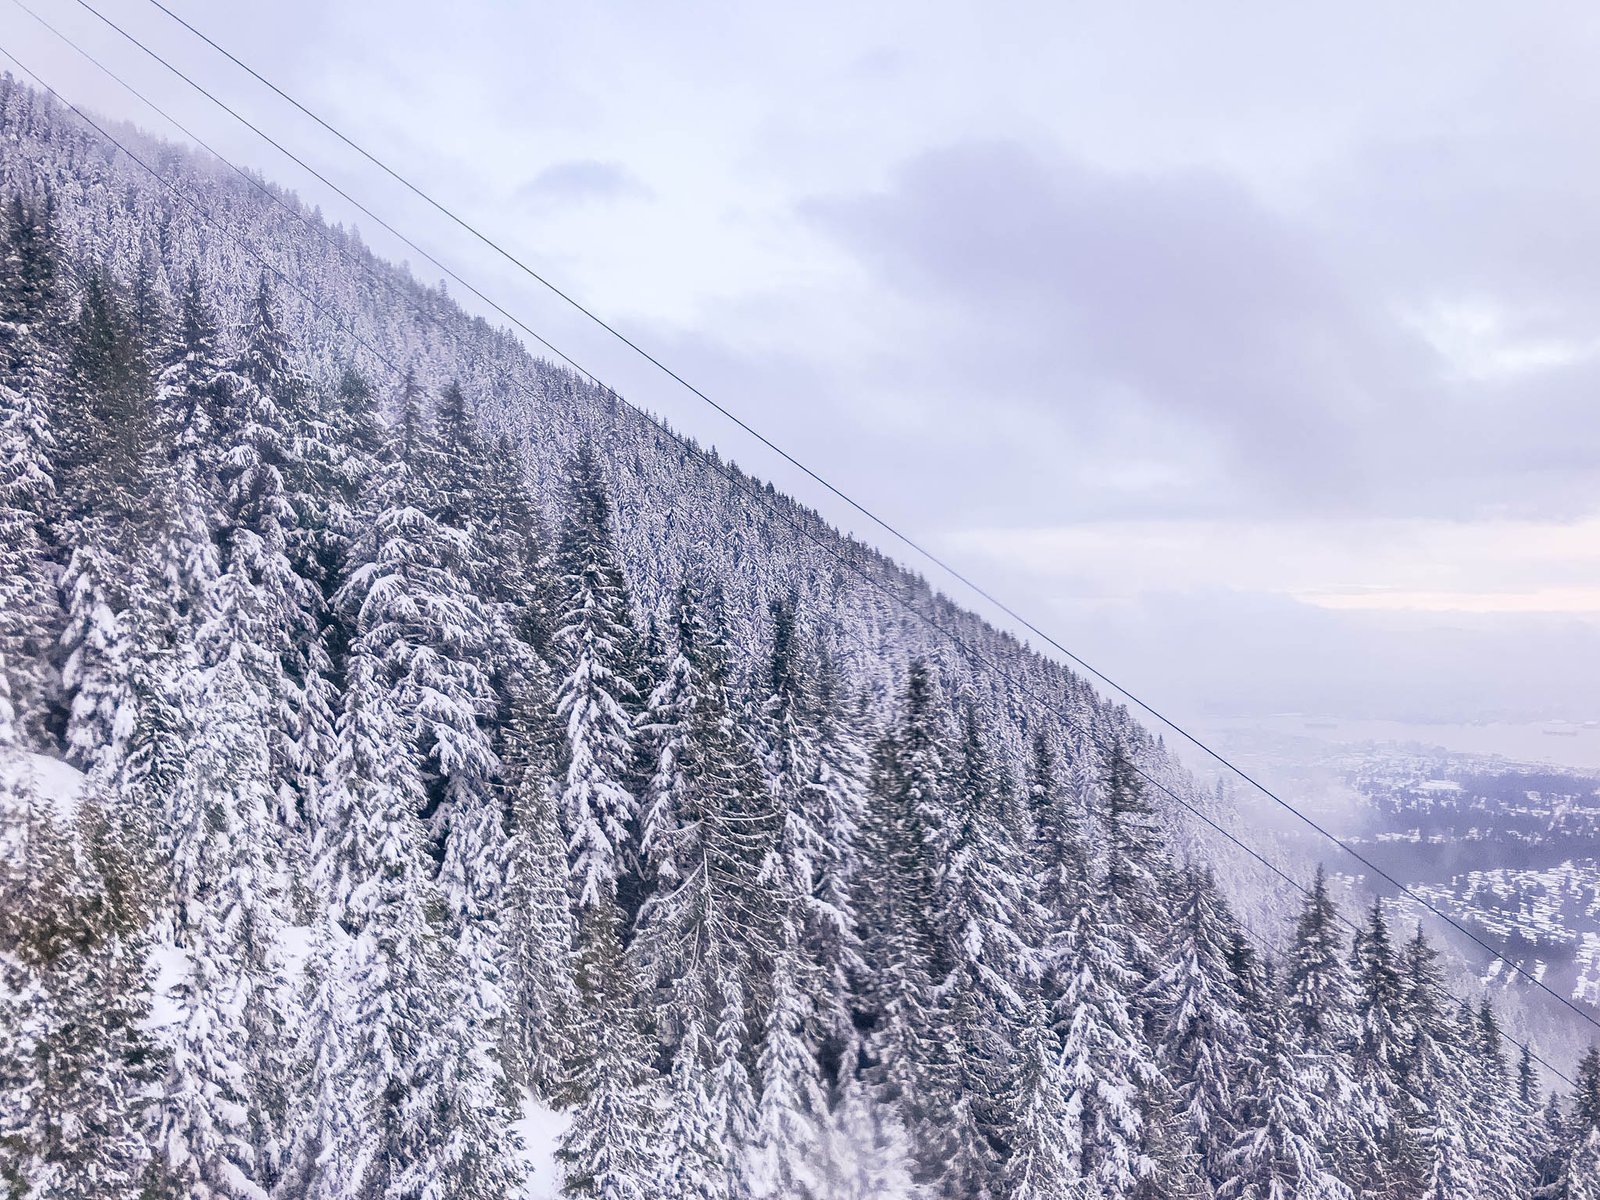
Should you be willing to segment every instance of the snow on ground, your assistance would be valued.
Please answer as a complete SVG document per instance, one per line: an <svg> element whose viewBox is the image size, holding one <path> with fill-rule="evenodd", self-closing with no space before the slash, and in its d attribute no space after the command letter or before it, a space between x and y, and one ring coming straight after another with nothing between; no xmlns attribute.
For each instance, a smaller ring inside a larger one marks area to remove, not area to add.
<svg viewBox="0 0 1600 1200"><path fill-rule="evenodd" d="M0 789L10 786L20 791L30 790L53 803L63 825L70 825L76 818L79 798L86 780L83 773L61 760L30 752L17 752L0 755Z"/></svg>
<svg viewBox="0 0 1600 1200"><path fill-rule="evenodd" d="M522 1118L513 1124L513 1129L523 1142L527 1177L522 1200L556 1200L560 1186L559 1165L555 1156L558 1141L570 1124L570 1115L550 1109L534 1099L525 1097L522 1107Z"/></svg>

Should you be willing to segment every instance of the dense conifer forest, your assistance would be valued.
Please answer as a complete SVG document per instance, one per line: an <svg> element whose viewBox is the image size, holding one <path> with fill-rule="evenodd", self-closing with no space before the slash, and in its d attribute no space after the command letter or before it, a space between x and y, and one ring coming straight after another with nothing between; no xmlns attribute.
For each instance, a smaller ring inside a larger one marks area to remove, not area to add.
<svg viewBox="0 0 1600 1200"><path fill-rule="evenodd" d="M0 970L0 1195L27 1200L596 1197L611 1200L1182 1200L1596 1200L1600 1195L1600 1051L1590 1050L1561 1094L1504 1040L1494 1008L1456 995L1423 931L1395 927L1383 905L1341 915L1320 873L1282 948L1258 944L1164 791L1196 789L1127 713L795 505L373 259L352 234L296 219L204 160L127 134L203 206L204 219L51 104L8 80L0 90ZM526 1113L562 1113L555 1175L530 1176ZM894 597L954 628L1005 671L977 666ZM323 321L278 271L347 316L349 331ZM271 271L239 246L272 247Z"/></svg>

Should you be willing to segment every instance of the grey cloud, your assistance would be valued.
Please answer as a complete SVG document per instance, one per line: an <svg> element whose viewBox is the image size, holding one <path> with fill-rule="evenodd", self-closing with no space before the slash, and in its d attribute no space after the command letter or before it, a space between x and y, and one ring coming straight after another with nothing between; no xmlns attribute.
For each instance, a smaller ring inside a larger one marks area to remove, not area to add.
<svg viewBox="0 0 1600 1200"><path fill-rule="evenodd" d="M1581 362L1497 381L1456 380L1439 354L1396 310L1406 291L1361 257L1365 247L1269 209L1235 181L1215 172L1110 174L1015 144L954 145L908 162L883 193L811 200L804 213L873 272L881 286L937 315L938 327L927 331L926 382L968 399L1003 392L1092 447L1096 437L1122 437L1131 418L1191 447L1187 485L1166 498L1176 511L1268 501L1296 509L1467 514L1472 511L1577 512L1576 476L1600 463L1599 421L1579 399L1600 383L1594 362ZM1508 390L1528 420L1507 428Z"/></svg>
<svg viewBox="0 0 1600 1200"><path fill-rule="evenodd" d="M621 164L587 159L576 159L549 165L515 191L516 198L525 204L538 207L634 197L649 197L650 190Z"/></svg>

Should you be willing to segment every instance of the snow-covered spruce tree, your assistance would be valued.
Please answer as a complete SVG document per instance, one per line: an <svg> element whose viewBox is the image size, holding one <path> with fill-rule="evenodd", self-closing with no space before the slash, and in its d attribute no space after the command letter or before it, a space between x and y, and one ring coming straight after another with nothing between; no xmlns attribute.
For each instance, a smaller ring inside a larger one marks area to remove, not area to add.
<svg viewBox="0 0 1600 1200"><path fill-rule="evenodd" d="M53 409L62 366L60 338L63 327L56 248L46 214L14 198L5 211L0 257L0 657L22 744L42 748L49 742L50 710L59 687L50 654L63 618L53 584L58 567L51 559L47 536L56 496Z"/></svg>
<svg viewBox="0 0 1600 1200"><path fill-rule="evenodd" d="M1418 1149L1405 1120L1407 1101L1404 1090L1405 1000L1401 963L1380 901L1375 901L1367 921L1355 937L1356 1036L1353 1048L1355 1102L1352 1112L1360 1138L1357 1161L1363 1188L1377 1197L1412 1195L1421 1172Z"/></svg>
<svg viewBox="0 0 1600 1200"><path fill-rule="evenodd" d="M289 1056L291 1086L288 1097L289 1121L283 1167L272 1194L280 1200L343 1200L354 1193L361 1164L355 1157L373 1101L360 1090L366 1083L360 1063L351 1057L357 1041L352 1023L348 985L352 975L353 943L344 928L324 912L316 927L301 992L301 1010Z"/></svg>
<svg viewBox="0 0 1600 1200"><path fill-rule="evenodd" d="M1181 873L1178 910L1161 952L1162 970L1146 992L1155 1021L1157 1061L1172 1083L1177 1099L1177 1113L1214 1186L1220 1179L1223 1157L1236 1139L1237 1090L1245 1064L1254 1055L1240 993L1231 983L1228 955L1236 928L1210 873L1190 865Z"/></svg>
<svg viewBox="0 0 1600 1200"><path fill-rule="evenodd" d="M1356 1193L1339 1177L1325 1149L1335 1132L1327 1125L1330 1113L1320 1093L1325 1081L1317 1059L1294 1048L1296 1036L1286 997L1268 978L1255 1025L1259 1046L1241 1097L1234 1141L1221 1158L1217 1172L1217 1195L1222 1200L1355 1200Z"/></svg>
<svg viewBox="0 0 1600 1200"><path fill-rule="evenodd" d="M367 658L409 733L409 750L425 790L416 812L428 819L439 864L435 880L448 907L451 934L474 982L470 1006L481 1035L493 1038L504 1013L500 979L503 961L497 906L506 864L502 796L496 780L500 768L486 726L496 706L485 665L492 624L485 604L472 589L467 572L472 558L469 536L433 517L429 485L420 475L432 465L426 456L408 462L394 445L388 462L373 477L367 499L368 524L350 550L348 577L336 599L356 642L351 652Z"/></svg>
<svg viewBox="0 0 1600 1200"><path fill-rule="evenodd" d="M0 920L0 1157L0 1181L17 1200L142 1200L156 1181L151 1160L150 1092L161 1070L160 1054L145 1030L151 1009L142 938L122 935L107 917L104 885L49 801L26 782L5 796L6 893L4 918ZM97 820L87 800L79 810L84 821Z"/></svg>
<svg viewBox="0 0 1600 1200"><path fill-rule="evenodd" d="M772 638L757 720L757 740L776 815L777 831L762 880L784 897L785 919L796 923L789 969L797 972L802 1037L813 1057L838 1059L851 1038L850 1001L852 981L861 975L860 950L851 884L856 859L861 790L860 765L843 735L833 684L805 643L794 596L771 602Z"/></svg>
<svg viewBox="0 0 1600 1200"><path fill-rule="evenodd" d="M225 660L197 690L193 738L172 805L172 943L184 963L172 995L177 1021L165 1091L160 1143L167 1174L183 1194L220 1200L254 1200L267 1195L282 1166L287 1081L285 1013L281 994L281 886L271 829L273 804L266 713L236 660Z"/></svg>
<svg viewBox="0 0 1600 1200"><path fill-rule="evenodd" d="M1596 1200L1600 1195L1600 1048L1591 1047L1580 1060L1563 1138L1557 1177L1550 1194L1558 1200Z"/></svg>
<svg viewBox="0 0 1600 1200"><path fill-rule="evenodd" d="M1470 1047L1460 1043L1434 952L1419 927L1403 951L1403 1021L1407 1041L1399 1071L1404 1080L1406 1135L1416 1157L1416 1170L1427 1197L1487 1196L1504 1194L1490 1189L1495 1177L1482 1171L1470 1144L1473 1136L1468 1117L1470 1095L1467 1066Z"/></svg>
<svg viewBox="0 0 1600 1200"><path fill-rule="evenodd" d="M714 1055L711 1037L703 1022L703 1014L712 1006L708 996L688 996L667 1084L657 1187L662 1200L734 1200L729 1196L725 1146L720 1145L707 1065Z"/></svg>
<svg viewBox="0 0 1600 1200"><path fill-rule="evenodd" d="M1302 1060L1300 1066L1307 1099L1327 1121L1330 1160L1353 1165L1364 1144L1361 1124L1357 1119L1356 1091L1351 1054L1356 1035L1354 985L1344 951L1340 916L1328 890L1325 872L1320 865L1298 916L1284 971L1285 1035Z"/></svg>
<svg viewBox="0 0 1600 1200"><path fill-rule="evenodd" d="M826 1183L825 1131L830 1118L828 1099L813 1046L815 1005L804 991L808 978L815 979L802 952L799 916L792 911L780 915L779 942L773 964L772 995L763 1032L757 1072L761 1086L756 1131L760 1155L760 1194L797 1200L823 1200Z"/></svg>
<svg viewBox="0 0 1600 1200"><path fill-rule="evenodd" d="M1034 986L1017 1051L1018 1056L1016 1116L1008 1137L1010 1153L1005 1165L1005 1195L1012 1200L1070 1200L1081 1193L1080 1178L1062 1131L1070 1127L1072 1117L1067 1108L1068 1089L1059 1045L1053 1032L1042 988Z"/></svg>
<svg viewBox="0 0 1600 1200"><path fill-rule="evenodd" d="M868 1024L865 1049L880 1102L898 1106L925 1173L935 1173L941 1164L923 1149L937 1140L929 1123L939 1121L937 1084L950 1065L937 1029L933 975L936 934L934 923L939 837L947 807L947 740L942 713L926 663L912 662L899 718L874 751L868 813L864 825L859 911L867 971L862 1000Z"/></svg>
<svg viewBox="0 0 1600 1200"><path fill-rule="evenodd" d="M853 694L833 653L822 647L816 657L815 720L819 765L815 784L824 798L823 836L829 855L819 879L819 901L830 915L838 945L819 951L822 961L834 963L835 978L827 986L842 993L863 979L866 970L861 957L859 914L854 911L861 863L862 832L870 770L870 752L878 723L863 695ZM856 1038L848 1011L840 1015L841 1025L835 1033L841 1047Z"/></svg>
<svg viewBox="0 0 1600 1200"><path fill-rule="evenodd" d="M1488 1200L1507 1200L1527 1194L1534 1184L1531 1165L1537 1156L1537 1143L1532 1130L1518 1120L1515 1090L1504 1052L1498 1018L1486 1000L1475 1011L1464 1001L1458 1017L1459 1039L1462 1050L1457 1066L1463 1081L1458 1093L1465 1116L1466 1140L1481 1182L1480 1193Z"/></svg>
<svg viewBox="0 0 1600 1200"><path fill-rule="evenodd" d="M114 761L120 750L119 712L126 702L130 638L123 621L134 577L150 548L153 506L150 500L156 465L150 364L115 283L102 273L86 278L79 312L70 332L62 408L72 418L58 423L57 484L61 494L64 537L72 548L61 583L68 615L62 636L63 682L69 705L65 738L68 758L83 768Z"/></svg>
<svg viewBox="0 0 1600 1200"><path fill-rule="evenodd" d="M328 677L330 669L319 618L321 594L291 561L291 544L302 535L287 479L296 449L287 414L300 403L308 385L290 365L287 341L278 325L271 291L263 274L246 318L241 350L229 376L225 402L213 420L219 511L216 539L222 574L204 616L199 640L202 663L210 665L247 647L242 663L246 680L269 718L277 819L291 827L298 824L313 801L318 765L329 759L332 735L332 697Z"/></svg>
<svg viewBox="0 0 1600 1200"><path fill-rule="evenodd" d="M665 678L650 699L642 730L656 762L642 825L641 855L651 892L639 915L633 947L649 985L655 990L658 1033L668 1047L675 1047L696 1002L714 1006L694 1019L708 1031L728 1019L723 1003L742 978L761 979L771 960L771 916L763 904L757 881L772 844L771 798L763 786L753 747L733 714L726 679L726 647L707 623L699 593L685 580L676 596L674 653Z"/></svg>
<svg viewBox="0 0 1600 1200"><path fill-rule="evenodd" d="M1015 1099L1012 1055L1023 1017L1022 987L1037 971L1020 932L1036 924L1022 890L1022 861L1003 821L999 782L973 706L965 708L935 895L936 960L949 966L935 988L940 1023L954 1059L945 1130L950 1147L939 1176L942 1192L949 1197L981 1197L999 1192L999 1164L997 1150L1012 1122Z"/></svg>
<svg viewBox="0 0 1600 1200"><path fill-rule="evenodd" d="M635 718L640 701L634 687L636 634L628 591L614 546L610 500L589 442L581 442L569 465L566 500L556 559L561 599L554 642L560 675L555 708L564 735L558 747L559 813L566 839L580 959L600 954L598 943L626 919L619 905L619 878L630 872L638 802L628 786L635 769Z"/></svg>
<svg viewBox="0 0 1600 1200"><path fill-rule="evenodd" d="M745 1061L750 1043L749 1011L740 974L731 974L723 979L712 1035L709 1092L711 1128L721 1164L720 1188L729 1200L754 1200L762 1194L764 1184L760 1170L755 1091Z"/></svg>
<svg viewBox="0 0 1600 1200"><path fill-rule="evenodd" d="M1127 746L1118 740L1105 754L1096 814L1105 846L1104 856L1106 919L1116 935L1124 939L1127 964L1138 974L1141 985L1148 984L1157 972L1156 936L1170 921L1166 896L1172 868L1155 825L1154 812L1146 791L1146 783Z"/></svg>
<svg viewBox="0 0 1600 1200"><path fill-rule="evenodd" d="M634 1006L635 986L623 954L615 904L598 907L591 915L590 936L579 964L578 988L587 1001L581 1011L583 1026L578 1038L586 1052L575 1068L573 1086L581 1098L557 1150L565 1168L562 1196L599 1200L653 1200L661 1194L663 1107L672 1097L664 1096L651 1062L651 1049L639 1027Z"/></svg>
<svg viewBox="0 0 1600 1200"><path fill-rule="evenodd" d="M1033 858L1035 869L1034 883L1040 923L1035 934L1036 950L1060 941L1080 901L1088 854L1084 836L1084 813L1061 777L1058 755L1046 731L1038 730L1031 745L1025 786L1035 835ZM1054 984L1046 977L1046 990Z"/></svg>
<svg viewBox="0 0 1600 1200"><path fill-rule="evenodd" d="M823 1063L842 1064L854 1037L849 1008L853 983L862 973L852 887L862 782L838 724L841 714L831 711L833 681L825 678L804 644L793 596L771 602L772 640L757 720L757 737L778 826L760 881L775 892L778 914L771 984L757 1065L760 1088L758 1131L765 1194L803 1199L820 1195L829 1171L827 1129L831 1117Z"/></svg>
<svg viewBox="0 0 1600 1200"><path fill-rule="evenodd" d="M502 739L502 760L510 795L511 833L506 847L507 875L501 906L506 956L507 1022L501 1036L510 1077L546 1098L567 1097L572 1081L566 1076L576 1059L575 1035L581 1004L575 981L573 931L567 883L567 858L556 807L553 756L555 734L549 709L528 684L513 694Z"/></svg>
<svg viewBox="0 0 1600 1200"><path fill-rule="evenodd" d="M437 925L447 908L431 877L418 814L426 794L412 723L395 703L384 587L372 587L359 611L362 636L355 642L328 803L328 838L323 852L338 862L324 873L337 891L332 905L353 939L344 989L349 1005L348 1024L317 1065L350 1063L353 1100L349 1117L315 1112L296 1114L344 1143L326 1148L317 1168L349 1182L350 1194L361 1196L471 1196L494 1200L512 1195L520 1182L509 1118L471 1018L476 1008L466 993L476 983ZM333 1090L316 1080L301 1095L314 1101Z"/></svg>
<svg viewBox="0 0 1600 1200"><path fill-rule="evenodd" d="M1063 960L1050 964L1063 983L1051 1016L1061 1048L1068 1120L1060 1134L1078 1186L1088 1195L1131 1197L1156 1175L1157 1164L1147 1148L1145 1091L1153 1086L1158 1073L1129 1000L1139 985L1139 976L1127 960L1126 935L1109 923L1104 867L1094 867L1083 898L1058 952Z"/></svg>

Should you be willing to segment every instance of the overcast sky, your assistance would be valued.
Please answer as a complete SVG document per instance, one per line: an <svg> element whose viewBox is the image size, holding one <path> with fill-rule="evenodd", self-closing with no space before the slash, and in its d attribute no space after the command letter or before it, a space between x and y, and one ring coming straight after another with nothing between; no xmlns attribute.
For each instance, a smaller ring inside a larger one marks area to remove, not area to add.
<svg viewBox="0 0 1600 1200"><path fill-rule="evenodd" d="M168 3L481 226L835 482L995 588L1089 660L1183 710L1437 717L1507 714L1600 718L1600 75L1600 9L1576 3L1244 4L1214 3L538 4L280 0L248 5ZM139 0L90 0L207 83L626 394L882 545L874 532L380 176ZM27 0L217 146L351 221L347 208L67 0ZM165 124L8 4L0 13L0 41L73 97L168 135ZM375 247L407 257L363 224Z"/></svg>

